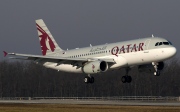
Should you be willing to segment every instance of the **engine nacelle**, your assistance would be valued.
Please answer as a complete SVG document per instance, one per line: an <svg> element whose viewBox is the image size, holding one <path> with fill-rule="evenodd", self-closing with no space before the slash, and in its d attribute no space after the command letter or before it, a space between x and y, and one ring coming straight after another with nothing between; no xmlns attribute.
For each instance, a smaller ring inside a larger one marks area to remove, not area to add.
<svg viewBox="0 0 180 112"><path fill-rule="evenodd" d="M87 74L93 74L101 72L103 72L107 71L108 67L108 66L107 62L103 61L93 61L95 62L91 62L85 65L82 69L83 72Z"/></svg>

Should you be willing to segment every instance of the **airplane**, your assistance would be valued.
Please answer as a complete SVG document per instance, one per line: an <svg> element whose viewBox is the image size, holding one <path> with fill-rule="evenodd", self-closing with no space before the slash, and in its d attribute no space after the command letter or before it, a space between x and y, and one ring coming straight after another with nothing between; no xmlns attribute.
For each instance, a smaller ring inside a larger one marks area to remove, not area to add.
<svg viewBox="0 0 180 112"><path fill-rule="evenodd" d="M10 59L17 59L32 60L36 63L55 70L60 71L75 73L84 73L88 75L84 79L84 83L94 83L94 78L92 74L102 73L108 71L123 68L126 70L126 74L120 79L124 83L130 83L132 80L131 76L128 73L132 67L137 66L140 72L150 72L156 76L160 76L160 72L164 67L164 61L172 57L176 54L176 49L171 42L163 38L157 37L152 36L152 37L138 39L120 42L113 43L94 46L90 45L89 47L81 48L77 48L69 50L65 50L61 49L50 32L43 20L39 19L40 20L36 20L36 25L38 33L42 55L23 54L15 53L8 53L4 50L4 56L11 55Z"/></svg>

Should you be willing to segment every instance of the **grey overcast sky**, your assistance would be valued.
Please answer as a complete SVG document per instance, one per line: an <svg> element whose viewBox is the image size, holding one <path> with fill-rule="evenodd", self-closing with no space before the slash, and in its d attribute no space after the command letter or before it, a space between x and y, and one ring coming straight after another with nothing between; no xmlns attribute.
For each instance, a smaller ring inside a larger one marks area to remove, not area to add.
<svg viewBox="0 0 180 112"><path fill-rule="evenodd" d="M60 47L64 49L70 49L78 47L84 47L89 46L89 44L95 45L127 40L139 38L150 37L153 33L155 37L156 36L165 38L171 41L177 49L180 49L180 42L179 44L180 36L180 0L1 0L0 3L0 51L5 50L9 52L13 52L35 54L41 54L39 42L35 25L35 20L42 18L55 38ZM0 58L3 59L3 52ZM176 56L179 57L180 53Z"/></svg>

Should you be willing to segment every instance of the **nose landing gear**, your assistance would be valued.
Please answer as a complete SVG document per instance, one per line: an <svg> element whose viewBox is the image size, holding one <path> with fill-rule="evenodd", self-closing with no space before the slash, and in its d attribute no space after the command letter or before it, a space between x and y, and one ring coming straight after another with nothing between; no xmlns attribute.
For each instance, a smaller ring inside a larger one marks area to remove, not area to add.
<svg viewBox="0 0 180 112"><path fill-rule="evenodd" d="M163 69L163 67L162 68L158 68L158 65L159 63L152 62L152 65L154 66L155 72L154 72L154 76L160 76L160 70L162 70ZM161 69L159 70L159 69ZM164 66L164 65L163 65Z"/></svg>

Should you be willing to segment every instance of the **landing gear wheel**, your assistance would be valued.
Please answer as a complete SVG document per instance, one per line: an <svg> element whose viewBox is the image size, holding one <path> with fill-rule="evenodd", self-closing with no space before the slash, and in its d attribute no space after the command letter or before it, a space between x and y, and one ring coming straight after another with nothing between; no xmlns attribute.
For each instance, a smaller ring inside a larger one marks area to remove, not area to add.
<svg viewBox="0 0 180 112"><path fill-rule="evenodd" d="M122 82L125 83L126 83L126 76L123 76L121 79Z"/></svg>
<svg viewBox="0 0 180 112"><path fill-rule="evenodd" d="M89 83L94 83L94 77L90 76L92 77L87 76L84 78L84 82L88 84Z"/></svg>
<svg viewBox="0 0 180 112"><path fill-rule="evenodd" d="M154 72L155 77L156 76L160 76L160 71L156 71L158 72Z"/></svg>
<svg viewBox="0 0 180 112"><path fill-rule="evenodd" d="M89 83L90 81L90 77L86 76L84 79L84 81L85 83Z"/></svg>
<svg viewBox="0 0 180 112"><path fill-rule="evenodd" d="M132 79L131 76L127 76L127 83L131 83Z"/></svg>
<svg viewBox="0 0 180 112"><path fill-rule="evenodd" d="M131 83L132 79L131 76L123 76L121 79L122 82L124 83L128 82L126 83Z"/></svg>
<svg viewBox="0 0 180 112"><path fill-rule="evenodd" d="M94 77L91 77L90 79L90 83L94 83Z"/></svg>

